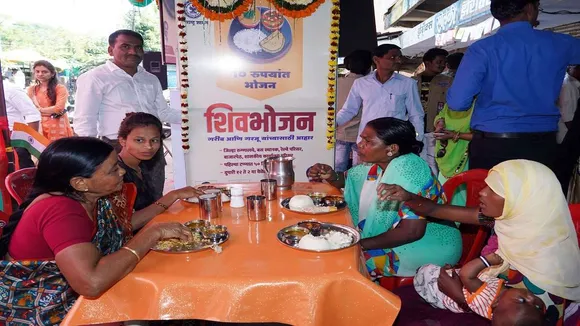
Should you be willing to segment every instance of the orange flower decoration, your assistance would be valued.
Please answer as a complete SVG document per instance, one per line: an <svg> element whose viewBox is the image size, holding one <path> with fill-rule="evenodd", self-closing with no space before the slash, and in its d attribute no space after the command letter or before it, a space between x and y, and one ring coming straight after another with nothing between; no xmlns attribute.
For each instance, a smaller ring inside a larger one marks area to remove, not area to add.
<svg viewBox="0 0 580 326"><path fill-rule="evenodd" d="M232 20L241 15L248 10L250 6L253 2L253 0L239 0L230 7L217 7L209 6L206 0L191 0L191 4L196 7L196 8L203 16L211 21L218 21L222 22L226 20Z"/></svg>

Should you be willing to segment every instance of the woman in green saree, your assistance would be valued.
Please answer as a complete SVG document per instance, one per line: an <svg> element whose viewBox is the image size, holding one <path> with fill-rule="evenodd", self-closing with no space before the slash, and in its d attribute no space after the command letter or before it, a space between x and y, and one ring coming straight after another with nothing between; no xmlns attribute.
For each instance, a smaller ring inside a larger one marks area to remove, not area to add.
<svg viewBox="0 0 580 326"><path fill-rule="evenodd" d="M367 269L374 280L384 276L413 276L419 267L428 263L439 265L456 264L461 254L461 236L454 224L417 215L413 213L405 206L392 201L378 201L377 189L378 183L392 183L397 184L411 192L441 203L445 201L441 186L433 175L427 163L418 156L423 144L415 139L415 130L411 123L393 118L380 118L369 122L360 135L361 140L358 144L358 156L365 163L352 168L344 174L337 173L330 166L323 164L315 164L306 173L311 180L325 181L338 188L345 187L345 196L354 224L362 234L361 246L364 252Z"/></svg>

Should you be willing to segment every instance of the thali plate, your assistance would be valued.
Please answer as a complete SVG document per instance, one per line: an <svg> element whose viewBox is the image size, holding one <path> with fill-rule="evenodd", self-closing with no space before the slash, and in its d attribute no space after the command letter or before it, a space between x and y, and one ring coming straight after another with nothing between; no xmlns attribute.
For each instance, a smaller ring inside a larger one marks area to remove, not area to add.
<svg viewBox="0 0 580 326"><path fill-rule="evenodd" d="M284 228L280 230L277 234L277 238L280 243L287 247L301 251L322 253L340 251L355 246L361 239L360 233L353 228L345 225L329 223L325 223L311 220L307 221L303 221L293 225ZM328 250L317 250L303 249L298 247L298 238L295 242L291 240L287 239L287 234L292 232L294 230L302 228L300 225L306 225L311 223L321 225L321 234L330 231L335 231L350 235L353 239L350 245L341 248Z"/></svg>
<svg viewBox="0 0 580 326"><path fill-rule="evenodd" d="M294 210L290 209L289 204L291 198L286 198L282 200L280 204L283 209L293 212L301 214L310 215L320 215L334 213L340 211L341 211L347 208L347 206L346 202L341 203L335 206L337 210L321 211L316 211L316 209L325 209L322 207L330 207L328 206L321 206L323 205L315 206L318 208L314 208L314 211L310 211Z"/></svg>
<svg viewBox="0 0 580 326"><path fill-rule="evenodd" d="M212 247L208 245L220 245L226 242L229 238L229 232L228 232L225 237L221 238L218 242L214 242L208 241L207 244L201 244L201 242L199 246L192 247L185 250L179 250L163 249L157 248L158 244L152 248L150 250L163 253L178 254L193 253L202 251L207 250L212 248Z"/></svg>

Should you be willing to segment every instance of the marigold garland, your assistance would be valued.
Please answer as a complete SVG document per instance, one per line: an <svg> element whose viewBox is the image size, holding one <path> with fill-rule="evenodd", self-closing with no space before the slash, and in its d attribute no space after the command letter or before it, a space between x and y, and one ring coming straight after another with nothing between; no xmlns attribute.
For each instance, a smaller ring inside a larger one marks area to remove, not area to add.
<svg viewBox="0 0 580 326"><path fill-rule="evenodd" d="M181 124L182 148L186 154L190 148L189 141L189 115L188 90L189 86L188 65L187 27L185 23L185 0L177 0L178 41L180 81L180 102L182 119Z"/></svg>
<svg viewBox="0 0 580 326"><path fill-rule="evenodd" d="M311 16L325 0L314 0L310 3L306 5L302 5L292 4L285 0L270 0L276 9L286 17L297 18L302 18Z"/></svg>
<svg viewBox="0 0 580 326"><path fill-rule="evenodd" d="M226 20L232 20L241 15L248 10L250 6L254 0L239 0L232 4L232 6L228 7L213 6L209 5L207 0L190 0L191 4L206 18L212 21L218 21L222 22Z"/></svg>
<svg viewBox="0 0 580 326"><path fill-rule="evenodd" d="M338 50L339 31L340 11L340 0L332 0L332 6L331 13L332 17L331 22L330 37L329 58L328 67L329 65L328 81L327 104L328 104L327 115L327 130L326 134L327 142L327 150L333 150L335 143L335 123L336 79L337 68Z"/></svg>

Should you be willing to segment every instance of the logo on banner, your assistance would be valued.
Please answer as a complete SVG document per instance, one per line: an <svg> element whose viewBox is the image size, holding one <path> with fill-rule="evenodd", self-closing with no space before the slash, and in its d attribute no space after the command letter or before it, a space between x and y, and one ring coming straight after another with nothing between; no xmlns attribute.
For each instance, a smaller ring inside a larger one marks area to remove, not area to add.
<svg viewBox="0 0 580 326"><path fill-rule="evenodd" d="M199 18L201 15L201 14L197 9L196 7L192 5L190 1L186 1L185 6L185 14L188 18L195 19Z"/></svg>

